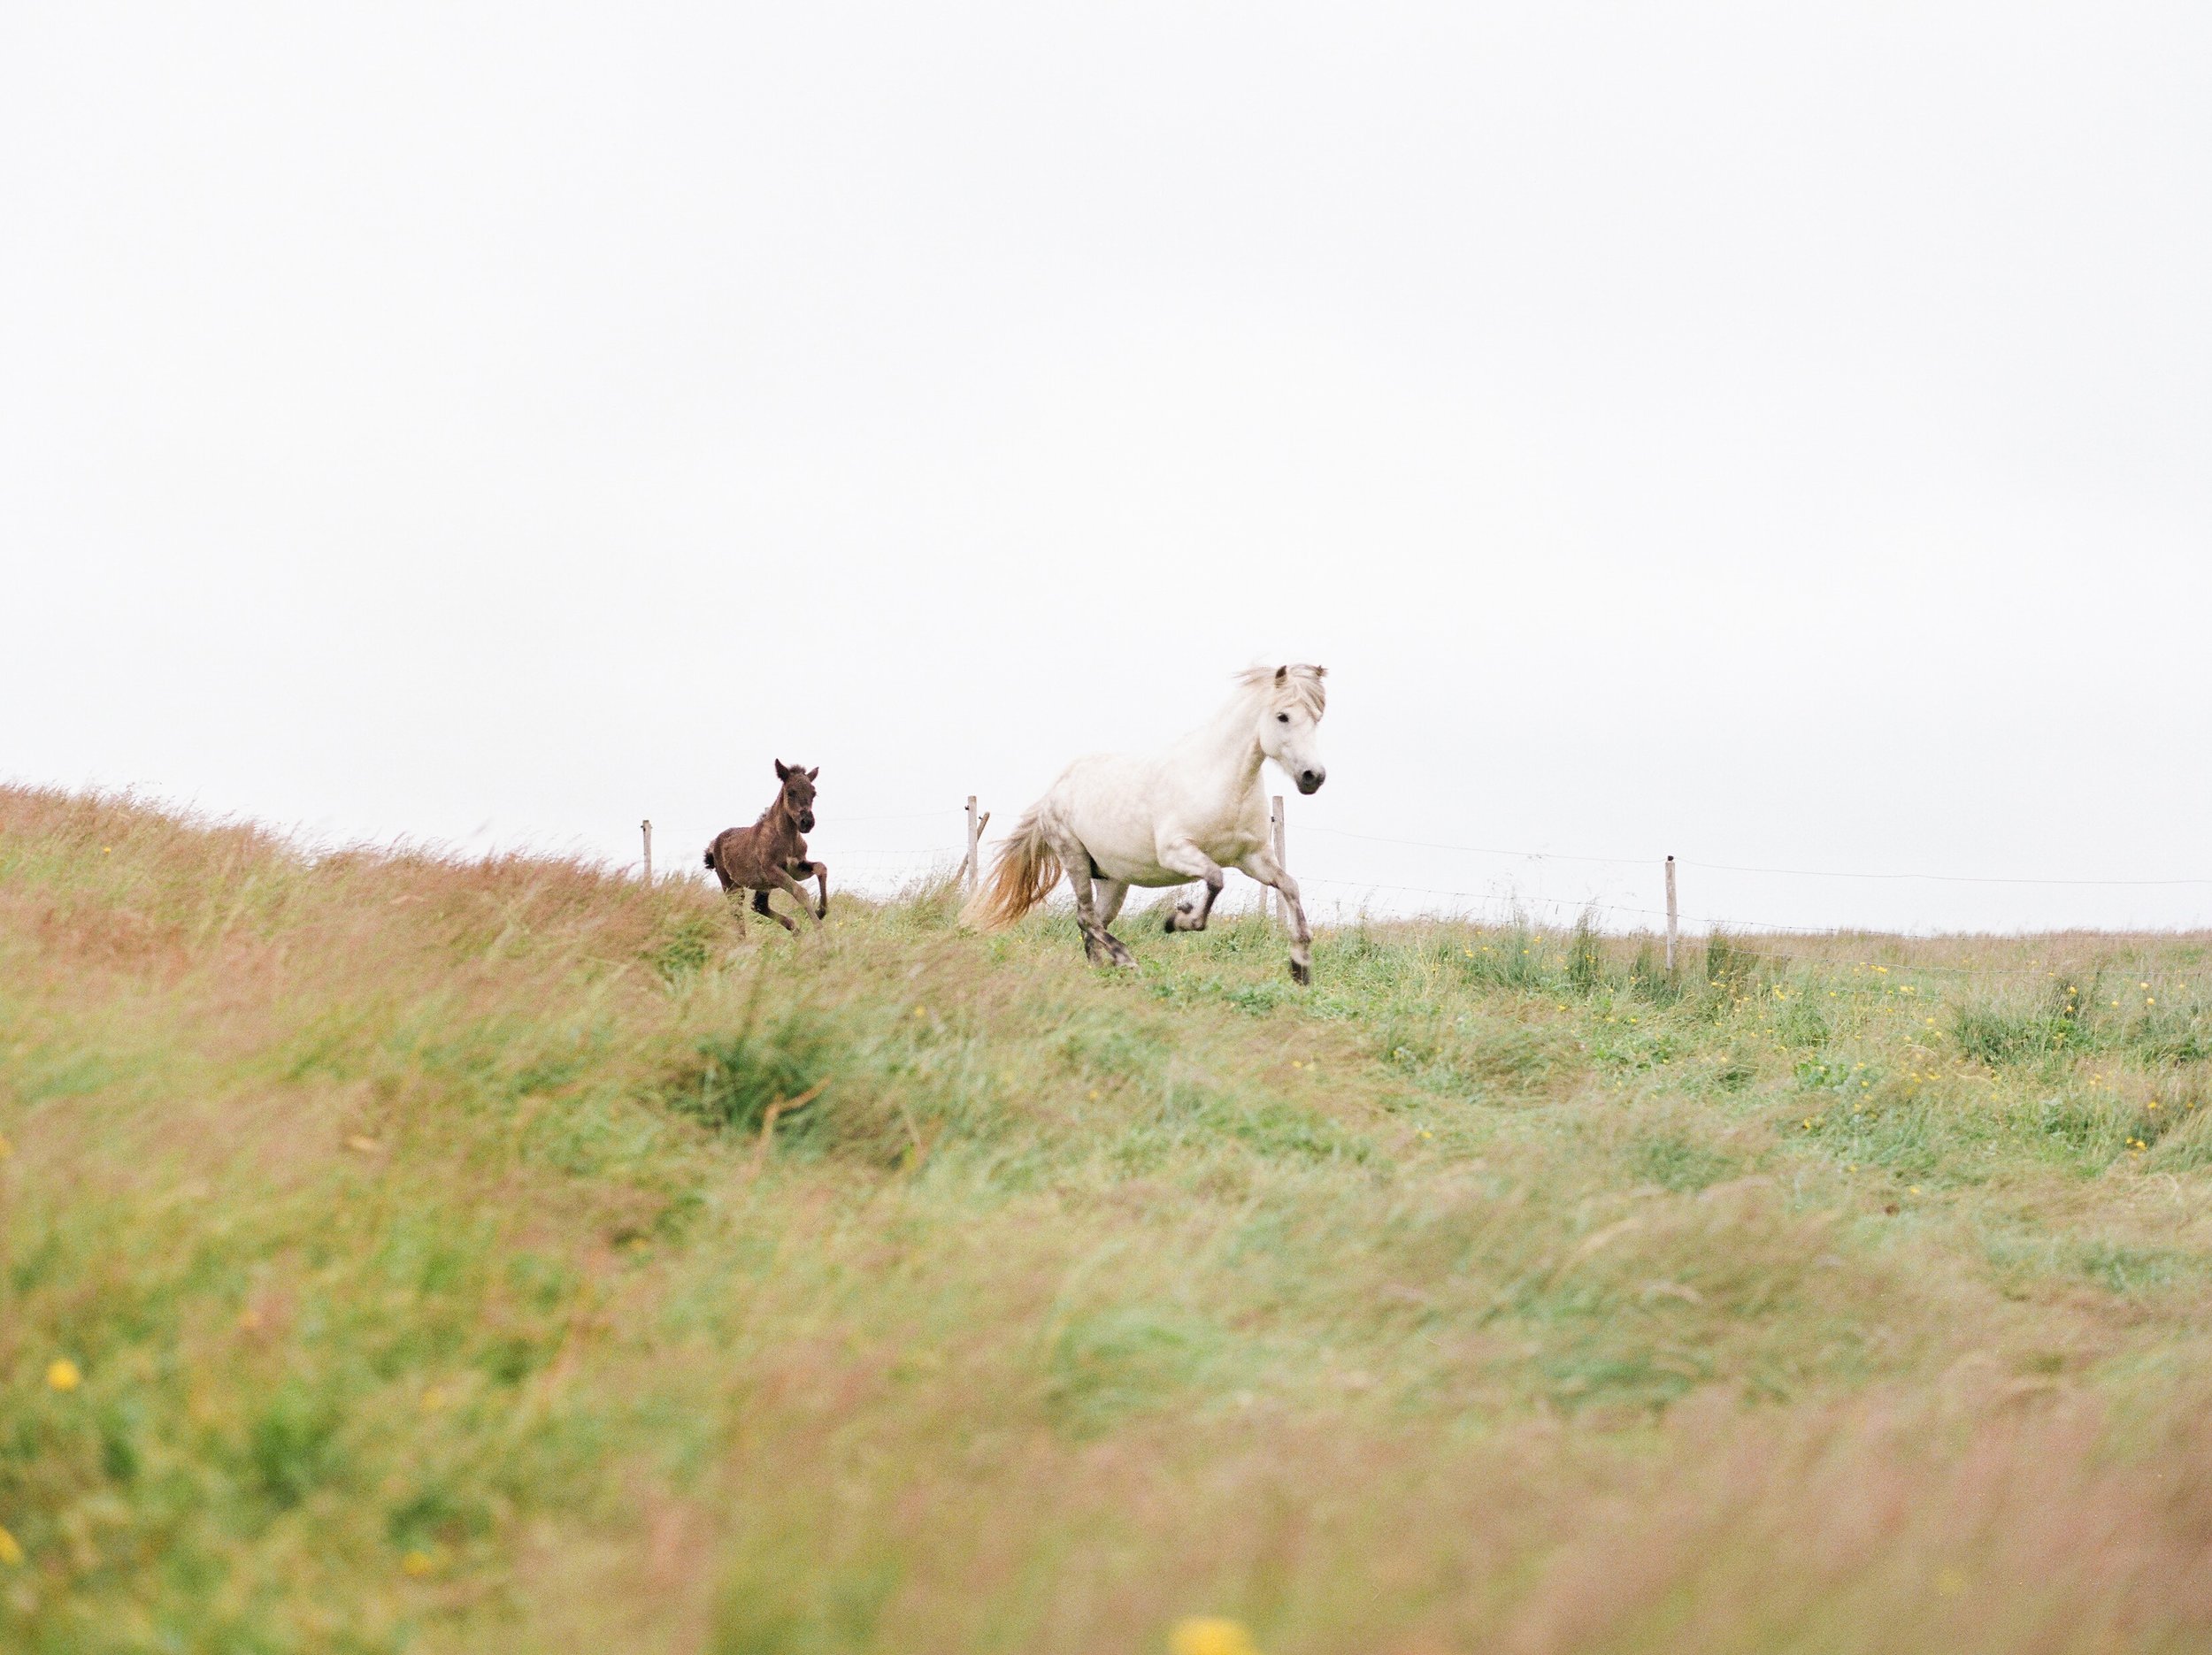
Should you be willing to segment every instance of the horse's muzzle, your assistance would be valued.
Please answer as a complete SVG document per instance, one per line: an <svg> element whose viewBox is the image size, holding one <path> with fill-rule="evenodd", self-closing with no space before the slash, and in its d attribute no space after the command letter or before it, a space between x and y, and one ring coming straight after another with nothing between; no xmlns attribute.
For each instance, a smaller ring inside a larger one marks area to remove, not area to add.
<svg viewBox="0 0 2212 1655"><path fill-rule="evenodd" d="M815 827L815 818L811 812L803 814L800 818L798 825L801 832L812 832Z"/></svg>
<svg viewBox="0 0 2212 1655"><path fill-rule="evenodd" d="M1310 795L1319 790L1325 779L1325 770L1313 769L1301 771L1296 778L1296 785L1302 794Z"/></svg>

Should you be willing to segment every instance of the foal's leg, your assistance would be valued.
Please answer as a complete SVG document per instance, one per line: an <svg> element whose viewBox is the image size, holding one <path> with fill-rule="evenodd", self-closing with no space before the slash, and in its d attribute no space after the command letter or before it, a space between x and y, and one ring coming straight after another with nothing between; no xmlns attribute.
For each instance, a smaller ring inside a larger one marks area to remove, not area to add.
<svg viewBox="0 0 2212 1655"><path fill-rule="evenodd" d="M800 912L818 927L820 920L803 887L790 875L780 869L772 869L770 876L775 887L787 893L798 905Z"/></svg>
<svg viewBox="0 0 2212 1655"><path fill-rule="evenodd" d="M1160 864L1174 871L1204 881L1205 892L1194 906L1189 899L1179 900L1170 910L1164 927L1168 931L1204 930L1214 902L1219 898L1225 883L1225 871L1194 843L1187 841L1168 847L1159 853Z"/></svg>
<svg viewBox="0 0 2212 1655"><path fill-rule="evenodd" d="M765 889L755 889L752 893L751 902L754 911L772 919L788 931L795 931L796 927L794 922L771 907L769 900L769 892Z"/></svg>
<svg viewBox="0 0 2212 1655"><path fill-rule="evenodd" d="M818 877L820 888L820 900L818 905L811 905L814 916L818 920L826 918L828 898L826 865L819 862L799 859L787 865L786 871L803 886L809 877Z"/></svg>
<svg viewBox="0 0 2212 1655"><path fill-rule="evenodd" d="M1312 982L1310 926L1302 902L1299 885L1264 846L1245 856L1238 866L1249 877L1279 891L1289 911L1293 923L1291 971L1294 981L1303 986Z"/></svg>

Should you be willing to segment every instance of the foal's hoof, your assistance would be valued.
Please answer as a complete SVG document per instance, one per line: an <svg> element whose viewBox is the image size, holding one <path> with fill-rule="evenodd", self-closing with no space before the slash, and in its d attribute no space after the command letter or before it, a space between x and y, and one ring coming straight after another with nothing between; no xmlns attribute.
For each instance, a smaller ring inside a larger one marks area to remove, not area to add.
<svg viewBox="0 0 2212 1655"><path fill-rule="evenodd" d="M1290 963L1290 971L1294 983L1301 986L1310 986L1312 980L1312 970L1310 963L1294 959Z"/></svg>

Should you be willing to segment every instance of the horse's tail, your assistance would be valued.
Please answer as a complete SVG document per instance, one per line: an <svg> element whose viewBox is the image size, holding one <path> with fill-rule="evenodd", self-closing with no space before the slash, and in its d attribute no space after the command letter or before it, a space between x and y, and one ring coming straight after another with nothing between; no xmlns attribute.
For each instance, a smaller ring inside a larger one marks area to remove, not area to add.
<svg viewBox="0 0 2212 1655"><path fill-rule="evenodd" d="M992 870L963 910L962 922L979 930L999 930L1010 925L1043 900L1063 873L1061 861L1049 847L1040 823L1040 808L1033 808L1000 850Z"/></svg>
<svg viewBox="0 0 2212 1655"><path fill-rule="evenodd" d="M706 849L703 864L709 870L712 870L716 867L715 860L714 847L710 844Z"/></svg>

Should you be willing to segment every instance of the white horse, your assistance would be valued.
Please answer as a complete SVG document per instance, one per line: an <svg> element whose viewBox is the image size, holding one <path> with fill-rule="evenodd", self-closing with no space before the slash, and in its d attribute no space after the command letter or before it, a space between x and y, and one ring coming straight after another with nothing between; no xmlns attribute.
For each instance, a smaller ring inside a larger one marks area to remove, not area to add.
<svg viewBox="0 0 2212 1655"><path fill-rule="evenodd" d="M1305 795L1317 791L1326 778L1317 747L1317 728L1325 710L1325 668L1302 664L1251 669L1238 675L1236 693L1212 719L1156 755L1096 755L1072 762L1018 824L964 917L983 929L1002 928L1042 901L1064 870L1072 887L1087 957L1116 965L1134 964L1128 948L1109 931L1132 885L1160 888L1203 880L1204 895L1179 901L1166 919L1167 931L1203 931L1230 866L1280 892L1294 918L1291 975L1302 985L1311 981L1310 934L1296 883L1272 854L1261 767L1272 758Z"/></svg>

